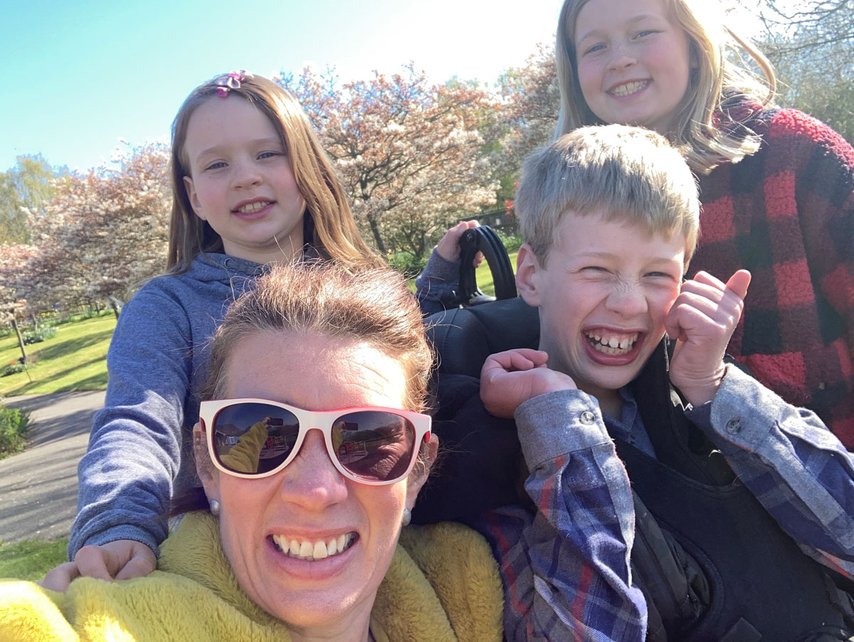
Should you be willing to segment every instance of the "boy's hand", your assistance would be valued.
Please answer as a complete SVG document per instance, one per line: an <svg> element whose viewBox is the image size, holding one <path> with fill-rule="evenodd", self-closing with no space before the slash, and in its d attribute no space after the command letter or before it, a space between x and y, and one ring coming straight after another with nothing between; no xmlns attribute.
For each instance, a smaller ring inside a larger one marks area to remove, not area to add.
<svg viewBox="0 0 854 642"><path fill-rule="evenodd" d="M436 247L436 251L441 257L450 262L454 263L460 261L460 247L459 242L463 234L468 230L479 226L479 224L475 219L470 221L462 221L453 226L448 229L440 240ZM484 259L482 252L476 252L473 262L474 267L479 266Z"/></svg>
<svg viewBox="0 0 854 642"><path fill-rule="evenodd" d="M97 546L84 546L77 553L73 562L64 563L49 571L40 584L45 588L57 591L65 591L72 580L82 576L91 577L106 580L121 580L144 576L152 572L156 566L156 557L152 550L144 544L131 540L119 540Z"/></svg>
<svg viewBox="0 0 854 642"><path fill-rule="evenodd" d="M524 348L520 348L489 355L481 371L480 395L486 409L495 416L505 418L512 418L517 407L523 402L535 396L559 390L577 389L574 382L569 376L546 367L548 355L542 351Z"/></svg>
<svg viewBox="0 0 854 642"><path fill-rule="evenodd" d="M751 278L750 271L740 270L732 275L726 284L706 272L698 272L694 279L682 283L681 291L668 314L665 323L667 334L677 342L670 365L670 380L690 403L696 406L711 400L716 393L725 373L724 354L732 334L742 315L743 303Z"/></svg>

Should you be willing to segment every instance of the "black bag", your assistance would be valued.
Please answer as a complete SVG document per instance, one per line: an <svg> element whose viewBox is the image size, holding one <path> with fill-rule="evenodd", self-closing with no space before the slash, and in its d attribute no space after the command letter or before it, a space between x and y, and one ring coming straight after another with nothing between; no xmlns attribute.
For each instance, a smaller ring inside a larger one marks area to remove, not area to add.
<svg viewBox="0 0 854 642"><path fill-rule="evenodd" d="M514 272L508 253L497 233L488 226L479 226L465 231L459 241L460 253L459 289L442 302L446 309L470 306L497 300L512 298L517 295ZM476 252L482 252L491 270L495 289L495 297L487 295L478 289L476 278L476 270L473 264Z"/></svg>

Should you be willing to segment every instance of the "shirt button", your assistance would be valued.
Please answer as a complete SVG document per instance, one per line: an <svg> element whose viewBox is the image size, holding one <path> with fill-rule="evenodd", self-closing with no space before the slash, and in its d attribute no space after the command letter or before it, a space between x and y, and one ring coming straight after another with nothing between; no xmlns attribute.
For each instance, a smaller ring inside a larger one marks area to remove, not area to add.
<svg viewBox="0 0 854 642"><path fill-rule="evenodd" d="M596 419L595 413L588 410L581 413L580 418L581 423L586 424L591 424L595 423Z"/></svg>
<svg viewBox="0 0 854 642"><path fill-rule="evenodd" d="M728 420L726 424L726 431L731 434L736 434L740 432L742 428L741 422L741 418L733 418Z"/></svg>

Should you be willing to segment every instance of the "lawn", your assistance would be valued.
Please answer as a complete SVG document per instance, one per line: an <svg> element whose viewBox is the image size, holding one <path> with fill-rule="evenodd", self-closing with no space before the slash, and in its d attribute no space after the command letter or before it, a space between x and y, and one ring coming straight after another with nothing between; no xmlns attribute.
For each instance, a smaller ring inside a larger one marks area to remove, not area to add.
<svg viewBox="0 0 854 642"><path fill-rule="evenodd" d="M63 391L104 389L107 381L105 356L116 322L114 315L111 314L57 326L55 336L42 342L26 346L29 362L28 371L0 378L0 396L11 396L25 394L42 394ZM49 569L66 560L67 539L50 542L30 541L0 545L0 577L40 580ZM20 352L15 334L0 339L0 369L17 362Z"/></svg>
<svg viewBox="0 0 854 642"><path fill-rule="evenodd" d="M494 285L491 272L485 260L477 269L476 274L476 281L479 290L486 294L494 295ZM510 261L515 273L518 250L509 253Z"/></svg>
<svg viewBox="0 0 854 642"><path fill-rule="evenodd" d="M109 314L72 323L68 323L57 326L55 336L44 341L26 346L29 361L27 371L0 378L0 397L28 394L43 394L64 391L95 390L105 389L107 380L105 356L116 322L115 315ZM0 370L11 364L15 364L21 355L16 336L12 335L0 339Z"/></svg>
<svg viewBox="0 0 854 642"><path fill-rule="evenodd" d="M0 545L0 578L13 578L31 580L40 580L50 569L66 560L67 540L58 540L53 542L33 541L20 542L12 544Z"/></svg>

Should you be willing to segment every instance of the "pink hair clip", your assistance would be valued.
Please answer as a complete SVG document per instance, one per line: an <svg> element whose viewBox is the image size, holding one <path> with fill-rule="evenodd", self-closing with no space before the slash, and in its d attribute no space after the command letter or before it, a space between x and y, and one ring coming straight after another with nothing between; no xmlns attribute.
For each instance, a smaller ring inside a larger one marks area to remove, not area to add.
<svg viewBox="0 0 854 642"><path fill-rule="evenodd" d="M215 82L217 89L218 95L223 98L227 97L231 89L239 89L243 81L253 78L252 74L243 70L231 72L219 78Z"/></svg>

